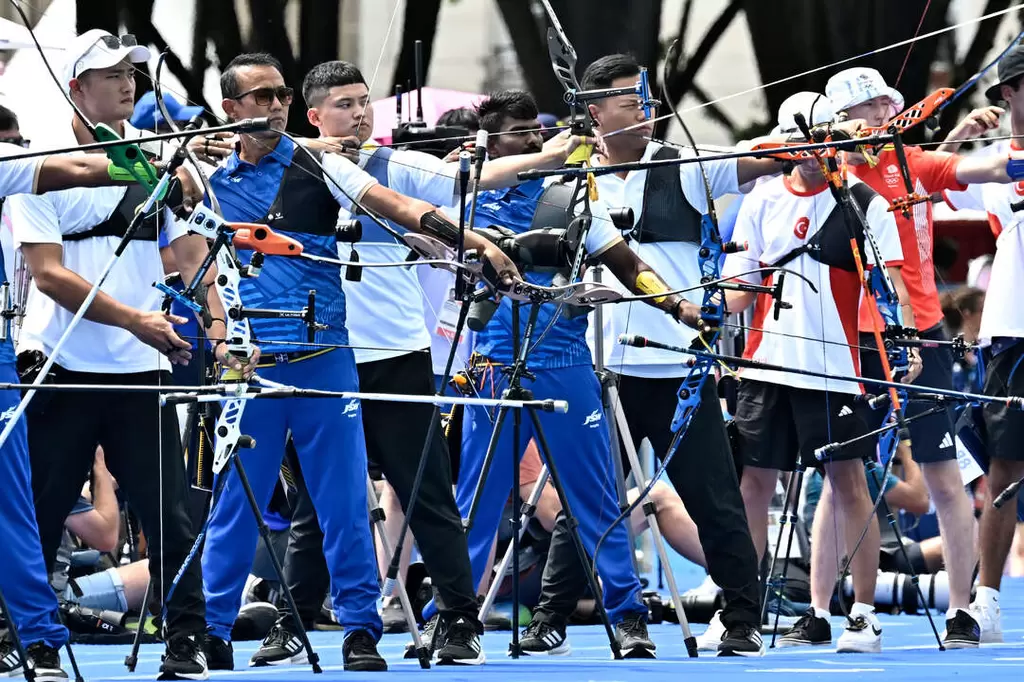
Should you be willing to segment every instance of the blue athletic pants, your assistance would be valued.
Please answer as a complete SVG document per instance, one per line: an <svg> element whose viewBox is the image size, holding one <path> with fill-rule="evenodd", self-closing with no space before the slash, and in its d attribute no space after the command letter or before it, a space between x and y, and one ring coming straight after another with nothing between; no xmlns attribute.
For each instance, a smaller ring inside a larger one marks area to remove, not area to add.
<svg viewBox="0 0 1024 682"><path fill-rule="evenodd" d="M359 401L329 398L301 398L278 400L250 400L245 408L240 431L256 440L255 448L241 451L239 455L261 511L266 508L277 480L289 430L324 534L324 551L331 580L331 597L338 622L349 632L363 628L379 639L383 628L376 604L380 595L370 529L366 496L367 462ZM234 467L213 510L202 564L210 634L228 641L258 541L256 522ZM259 369L260 375L269 380L303 388L344 391L358 391L358 380L352 350L336 349L318 356Z"/></svg>

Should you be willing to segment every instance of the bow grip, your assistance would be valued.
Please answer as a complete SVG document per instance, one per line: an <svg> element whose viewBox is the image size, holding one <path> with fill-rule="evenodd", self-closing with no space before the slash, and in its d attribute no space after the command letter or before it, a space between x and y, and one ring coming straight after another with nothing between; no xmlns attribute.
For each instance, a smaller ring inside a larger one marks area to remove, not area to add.
<svg viewBox="0 0 1024 682"><path fill-rule="evenodd" d="M127 144L123 146L109 147L104 151L113 164L127 173L151 193L159 181L154 170L148 163L140 147L136 144ZM108 126L99 122L95 127L97 142L110 142L123 140L116 132Z"/></svg>

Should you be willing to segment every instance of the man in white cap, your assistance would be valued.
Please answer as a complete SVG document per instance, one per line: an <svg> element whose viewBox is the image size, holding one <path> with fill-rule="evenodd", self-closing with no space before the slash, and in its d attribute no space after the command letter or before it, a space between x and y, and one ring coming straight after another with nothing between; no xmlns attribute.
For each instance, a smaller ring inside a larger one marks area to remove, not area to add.
<svg viewBox="0 0 1024 682"><path fill-rule="evenodd" d="M765 284L757 275L742 275L755 264L782 265L801 274L817 285L817 293L804 281L793 278L786 282L786 298L792 307L771 313L771 298L744 292L727 293L728 310L743 310L756 301L750 338L743 356L761 362L834 375L859 376L858 362L846 346L852 342L861 292L858 270L850 245L851 228L869 264L886 264L902 301L907 296L900 274L902 255L894 222L884 199L852 177L849 183L850 199L861 208L880 253L863 247L866 238L860 225L846 226L843 209L834 198L817 159L795 163L793 172L759 184L744 200L732 238L747 242L749 250L727 256L722 275L736 276L756 284ZM830 443L850 440L868 432L868 427L854 410L854 398L863 390L857 382L846 382L757 369L742 369L735 416L744 468L741 486L755 549L763 553L767 540L767 511L776 488L779 470L801 472L808 467L823 467L835 491L843 519L840 528L849 547L859 543L863 528L869 528L852 566L856 602L837 648L839 652L880 652L882 629L873 609L880 540L868 491L862 460L873 455L875 446L865 439L816 459L816 450ZM823 95L801 94L780 111L780 132L795 132L797 110L808 122L829 120L832 116L831 105Z"/></svg>
<svg viewBox="0 0 1024 682"><path fill-rule="evenodd" d="M1024 372L1018 369L1024 353L1024 309L1020 302L1020 293L1024 288L1024 232L1020 229L1024 215L1024 184L1018 182L1010 184L989 184L970 187L966 192L945 192L946 201L956 209L980 209L988 212L990 225L997 236L997 249L991 268L979 334L979 343L984 349L986 376L983 390L987 396L1024 396ZM980 522L980 574L971 611L981 625L981 642L1002 642L1000 595L1001 580L1015 531L1017 506L1012 498L998 509L986 503ZM1024 475L1024 413L1012 406L992 403L982 409L989 458L988 485L993 498ZM1004 102L1009 113L1012 142L996 142L982 152L1004 162L1008 154L1021 149L1018 140L1024 133L1024 47L1018 44L997 64L997 81L985 93L991 102Z"/></svg>
<svg viewBox="0 0 1024 682"><path fill-rule="evenodd" d="M974 514L959 471L951 414L945 411L910 422L911 448L900 446L900 457L912 457L920 466L938 512L945 565L950 577L950 605L946 615L945 647L954 648L976 647L979 642L978 622L967 610L976 558ZM949 341L937 290L932 250L933 235L931 202L914 204L908 212L893 210L904 257L901 273L909 295L903 310L905 326L917 329L921 340ZM949 153L905 147L912 191L923 196L946 190L963 190L969 183L1009 182L1006 157L962 158ZM842 71L830 79L825 89L835 111L876 128L904 109L904 96L887 85L877 70L859 67ZM909 195L894 147L889 144L870 160L860 153L844 154L851 173L892 203ZM812 586L812 606L816 613L809 612L783 640L783 644L824 644L827 633L827 610L834 583L837 559L834 552L820 555L826 563L815 573L817 580ZM870 378L885 378L871 330L885 328L874 300L866 297L861 302L859 321L862 372ZM949 345L920 348L922 370L915 382L926 387L952 389L953 359ZM993 107L974 111L951 133L960 139L998 125L999 110ZM834 547L832 523L815 524L815 544ZM830 491L825 490L820 508L823 521L831 516L832 502ZM863 411L872 428L880 426L885 412ZM905 409L908 417L925 411L929 406L911 402Z"/></svg>
<svg viewBox="0 0 1024 682"><path fill-rule="evenodd" d="M160 407L155 393L56 393L37 397L26 412L29 427L28 444L36 516L45 564L52 565L66 519L91 468L97 444L104 448L107 465L126 495L146 534L155 593L164 605L167 649L160 668L162 679L205 679L208 675L204 651L205 611L199 562L190 562L170 596L171 579L185 560L195 539L184 501L188 493L175 409ZM188 363L190 343L179 337L172 325L186 320L160 312L161 293L149 285L164 278L157 238L164 229L184 278L192 280L208 250L205 238L185 231L165 206L144 218L135 238L128 243L102 289L57 356L49 380L58 383L133 385L170 384L170 365ZM29 377L53 349L124 235L148 189L138 184L125 187L78 188L36 196L15 196L8 201L15 240L33 274L18 350ZM130 36L117 37L94 29L74 39L67 47L63 84L76 105L93 124L105 124L126 138L137 138L139 133L126 122L134 110L135 64L149 59L150 51ZM62 147L95 141L76 114L43 144ZM222 302L211 285L208 301L213 322L207 333L212 340L225 337ZM219 361L241 368L239 362L228 357L223 343L214 348Z"/></svg>

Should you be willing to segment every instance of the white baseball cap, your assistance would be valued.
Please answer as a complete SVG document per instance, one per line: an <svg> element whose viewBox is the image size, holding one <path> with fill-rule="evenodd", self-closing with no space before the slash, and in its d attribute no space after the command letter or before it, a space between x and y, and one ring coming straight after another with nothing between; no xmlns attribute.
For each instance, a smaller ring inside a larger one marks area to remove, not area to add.
<svg viewBox="0 0 1024 682"><path fill-rule="evenodd" d="M778 114L778 124L772 131L772 135L795 132L800 131L795 119L797 113L802 114L810 127L831 122L835 119L835 111L829 99L825 96L819 93L804 91L795 94L786 99L780 107Z"/></svg>
<svg viewBox="0 0 1024 682"><path fill-rule="evenodd" d="M882 76L876 69L864 67L854 67L840 72L831 77L826 85L825 92L837 112L845 111L850 107L861 104L878 97L888 97L892 103L892 110L889 116L894 116L904 109L905 101L903 95L895 89L888 86Z"/></svg>
<svg viewBox="0 0 1024 682"><path fill-rule="evenodd" d="M74 38L65 50L66 60L63 71L62 85L66 93L70 93L70 81L77 78L86 70L108 68L116 65L126 58L132 63L148 62L151 54L148 47L138 44L133 35L126 35L119 38L102 29L92 29Z"/></svg>

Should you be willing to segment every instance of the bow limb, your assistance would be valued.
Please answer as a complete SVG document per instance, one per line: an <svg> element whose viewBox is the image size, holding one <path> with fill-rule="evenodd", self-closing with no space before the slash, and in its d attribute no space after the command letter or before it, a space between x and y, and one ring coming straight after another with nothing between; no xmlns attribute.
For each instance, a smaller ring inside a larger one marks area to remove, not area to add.
<svg viewBox="0 0 1024 682"><path fill-rule="evenodd" d="M162 52L158 60L153 83L156 103L160 112L168 126L175 132L181 132L181 128L170 114L164 99L162 83L162 69L168 52ZM198 159L190 147L186 145L185 153L189 161L195 169L204 190L205 196L209 197L210 203L215 213L221 214L220 206L211 184Z"/></svg>

